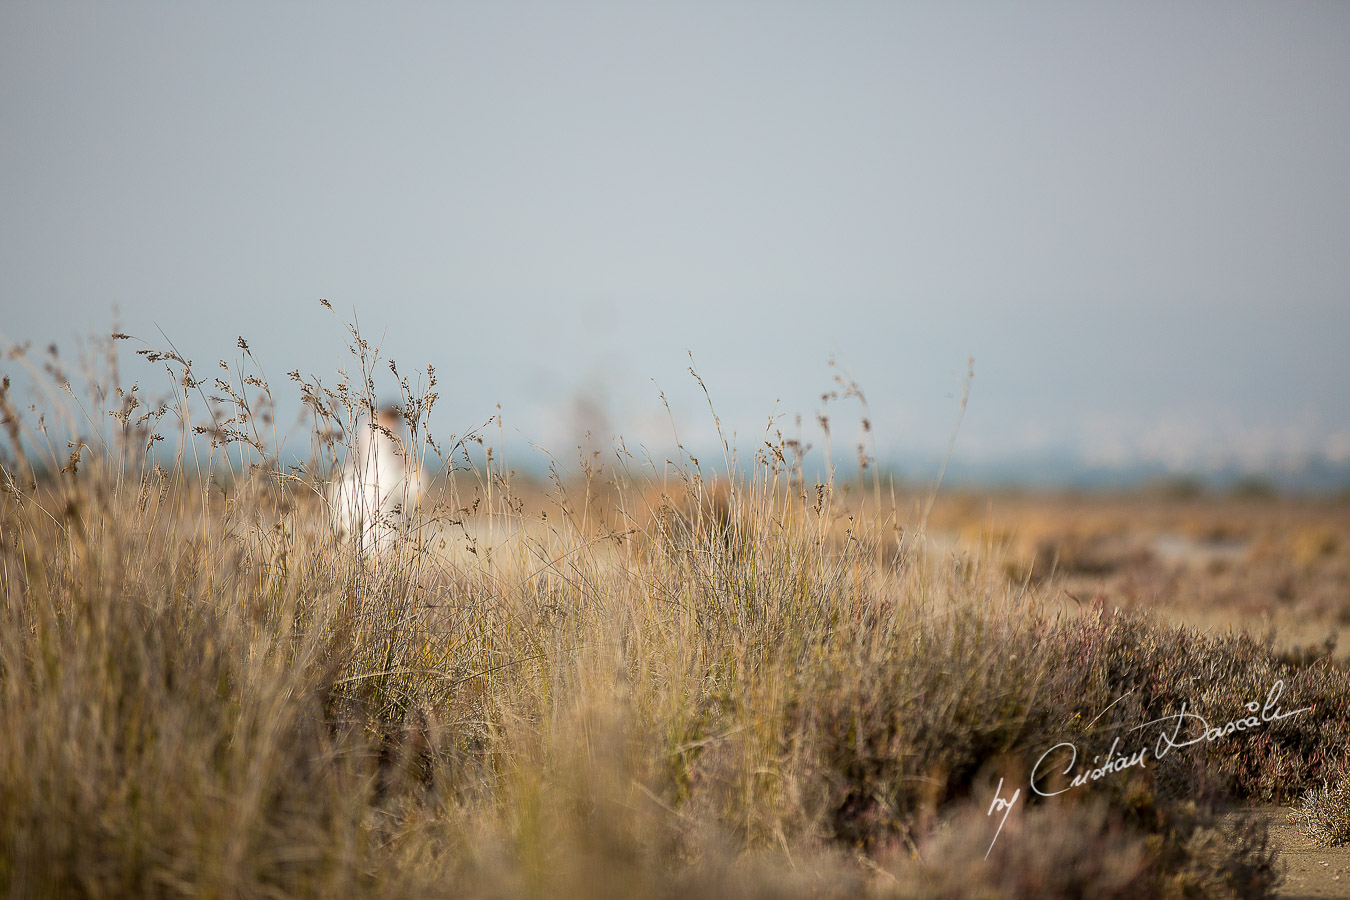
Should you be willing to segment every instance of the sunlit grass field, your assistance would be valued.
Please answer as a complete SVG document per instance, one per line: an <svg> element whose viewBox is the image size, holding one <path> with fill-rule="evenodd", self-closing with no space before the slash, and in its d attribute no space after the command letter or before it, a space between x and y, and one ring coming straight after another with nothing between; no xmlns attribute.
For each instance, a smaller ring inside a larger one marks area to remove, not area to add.
<svg viewBox="0 0 1350 900"><path fill-rule="evenodd" d="M867 471L845 480L808 477L798 446L773 435L742 457L729 445L715 470L678 450L661 460L631 454L619 443L543 483L513 475L494 450L492 429L456 436L435 433L435 373L400 376L407 448L434 475L419 510L403 510L397 543L376 553L336 534L323 493L339 457L374 406L375 355L353 330L354 376L328 385L292 374L314 422L313 457L305 467L280 466L271 443L272 391L240 339L241 361L203 375L171 349L143 353L171 373L178 393L152 403L108 375L96 409L62 398L63 372L48 370L51 409L28 408L6 384L0 503L0 889L9 896L434 897L1270 897L1281 868L1252 804L1285 803L1326 844L1349 838L1350 674L1329 634L1349 617L1350 519L1344 502L903 493ZM199 448L166 465L156 446L200 429Z"/></svg>

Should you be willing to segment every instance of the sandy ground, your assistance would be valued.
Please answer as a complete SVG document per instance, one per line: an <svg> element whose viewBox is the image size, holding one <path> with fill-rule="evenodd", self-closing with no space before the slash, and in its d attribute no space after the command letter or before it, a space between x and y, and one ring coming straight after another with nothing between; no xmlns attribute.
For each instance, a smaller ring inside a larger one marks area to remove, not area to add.
<svg viewBox="0 0 1350 900"><path fill-rule="evenodd" d="M1350 898L1350 846L1331 848L1319 847L1288 820L1289 810L1283 807L1272 806L1259 808L1269 818L1271 842L1287 866L1285 878L1276 895L1283 900L1322 900L1326 898Z"/></svg>

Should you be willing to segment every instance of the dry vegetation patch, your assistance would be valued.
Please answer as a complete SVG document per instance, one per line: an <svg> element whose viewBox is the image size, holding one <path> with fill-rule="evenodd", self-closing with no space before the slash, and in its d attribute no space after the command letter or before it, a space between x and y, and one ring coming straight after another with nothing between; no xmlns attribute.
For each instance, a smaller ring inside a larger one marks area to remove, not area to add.
<svg viewBox="0 0 1350 900"><path fill-rule="evenodd" d="M245 460L227 473L157 466L129 440L86 455L74 469L32 464L31 418L4 402L16 438L4 452L0 506L0 889L12 895L485 896L1269 897L1279 871L1259 823L1218 815L1233 800L1291 801L1331 776L1350 745L1350 675L1330 658L1292 659L1245 635L1211 636L1100 602L1067 616L1029 579L1009 581L1002 551L937 555L895 505L841 503L836 485L803 483L783 444L717 480L691 463L655 472L622 455L576 480L525 490L470 441L456 440L425 509L402 524L396 549L375 554L338 539L322 514L323 455L302 471L285 470L255 441L215 436ZM1217 725L1240 717L1278 683L1298 715L1185 748L1047 799L1028 789L1039 758L1057 744L1074 743L1085 764L1135 726L1189 707ZM324 430L359 391L303 384ZM1023 796L1001 824L987 809L1015 784ZM250 414L236 405L231 430L252 435ZM429 394L410 391L404 409L430 410ZM155 418L138 437L154 446Z"/></svg>

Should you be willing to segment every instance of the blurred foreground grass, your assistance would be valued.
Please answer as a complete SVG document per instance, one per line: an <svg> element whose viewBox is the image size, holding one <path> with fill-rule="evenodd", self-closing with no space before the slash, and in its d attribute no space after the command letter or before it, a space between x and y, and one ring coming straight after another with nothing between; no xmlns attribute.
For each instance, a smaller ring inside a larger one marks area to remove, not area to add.
<svg viewBox="0 0 1350 900"><path fill-rule="evenodd" d="M217 459L163 468L146 451L165 422L191 428L192 367L174 353L158 355L185 388L175 401L143 408L130 390L104 392L118 429L97 441L75 427L68 459L8 395L0 509L0 889L11 896L687 897L1265 897L1279 874L1261 822L1219 814L1244 801L1293 802L1305 794L1345 816L1324 787L1350 754L1350 674L1327 654L1289 654L1244 633L1200 633L1088 595L1066 609L1058 599L1064 565L1042 570L1000 538L941 552L912 515L880 492L804 483L789 443L772 440L731 478L706 477L692 460L648 465L624 456L528 493L496 462L456 461L453 439L435 487L394 551L372 554L337 539L322 503L326 447L372 409L369 350L352 332L362 376L331 389L296 378L315 412L316 458L305 470L280 471L264 440L266 380L227 372L216 393L233 404L209 421ZM1282 681L1282 709L1308 711L1182 748L1073 788L1070 779L1110 753L1156 747L1160 728L1129 730L1187 708L1217 726L1247 716ZM435 398L431 382L405 391L403 406L421 436ZM1037 767L1045 752L1066 742L1078 750L1074 769L1063 753ZM1021 789L1006 822L989 808Z"/></svg>

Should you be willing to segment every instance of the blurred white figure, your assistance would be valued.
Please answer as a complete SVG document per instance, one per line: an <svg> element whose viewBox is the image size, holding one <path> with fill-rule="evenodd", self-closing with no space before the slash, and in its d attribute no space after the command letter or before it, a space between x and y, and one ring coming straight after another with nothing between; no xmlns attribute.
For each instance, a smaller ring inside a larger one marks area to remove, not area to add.
<svg viewBox="0 0 1350 900"><path fill-rule="evenodd" d="M375 424L361 423L353 450L328 490L328 500L338 535L355 537L362 548L379 550L391 548L397 538L403 518L412 514L420 501L423 481L420 467L402 440L402 419L395 407L386 407L378 413Z"/></svg>

